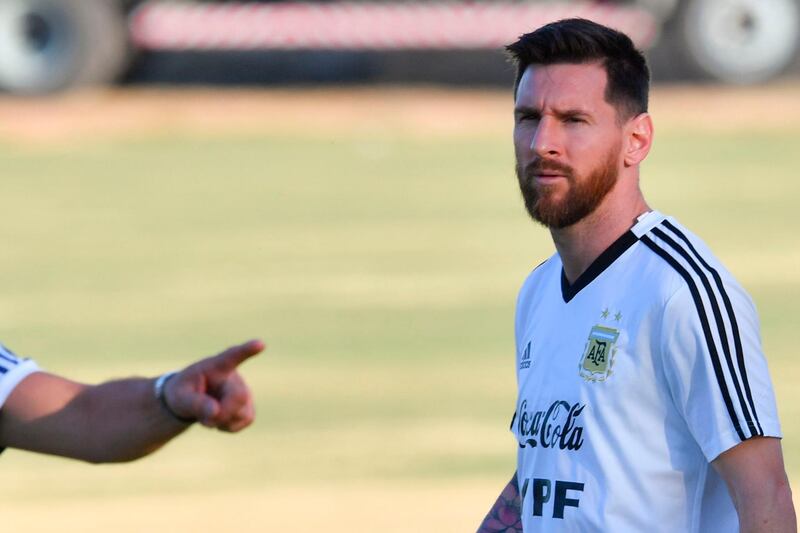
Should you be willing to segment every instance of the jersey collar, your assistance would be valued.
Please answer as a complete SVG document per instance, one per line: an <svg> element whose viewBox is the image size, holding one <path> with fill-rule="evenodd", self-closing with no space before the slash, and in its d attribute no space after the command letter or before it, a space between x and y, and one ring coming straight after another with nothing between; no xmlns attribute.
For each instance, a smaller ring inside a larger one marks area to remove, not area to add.
<svg viewBox="0 0 800 533"><path fill-rule="evenodd" d="M571 301L575 296L608 268L643 235L666 218L656 211L650 211L638 217L635 225L622 235L597 257L583 273L570 285L562 265L561 274L561 291L565 303Z"/></svg>

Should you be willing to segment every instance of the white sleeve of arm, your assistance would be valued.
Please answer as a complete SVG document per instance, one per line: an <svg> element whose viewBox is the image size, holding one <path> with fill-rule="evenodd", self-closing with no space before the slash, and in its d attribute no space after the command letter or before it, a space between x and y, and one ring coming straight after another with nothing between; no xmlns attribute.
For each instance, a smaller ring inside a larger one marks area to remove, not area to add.
<svg viewBox="0 0 800 533"><path fill-rule="evenodd" d="M19 383L32 373L40 370L36 363L32 360L19 357L0 344L0 409L4 404L9 396Z"/></svg>
<svg viewBox="0 0 800 533"><path fill-rule="evenodd" d="M712 292L714 302L707 292L685 285L677 290L666 304L662 326L662 349L664 369L670 391L676 406L708 461L741 442L756 436L782 437L774 394L766 362L761 346L758 317L753 304L746 292L735 282L727 280L721 288Z"/></svg>

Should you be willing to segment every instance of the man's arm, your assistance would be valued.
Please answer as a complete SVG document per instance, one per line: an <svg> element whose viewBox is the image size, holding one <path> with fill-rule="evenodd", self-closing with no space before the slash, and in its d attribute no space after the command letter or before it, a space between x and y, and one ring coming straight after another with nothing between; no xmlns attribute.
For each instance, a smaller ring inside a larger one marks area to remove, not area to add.
<svg viewBox="0 0 800 533"><path fill-rule="evenodd" d="M501 493L476 533L522 533L521 512L521 499L518 491L517 472Z"/></svg>
<svg viewBox="0 0 800 533"><path fill-rule="evenodd" d="M721 454L711 463L727 484L738 513L741 533L780 533L797 531L796 518L790 489L783 462L780 439L768 437L756 437L741 443Z"/></svg>
<svg viewBox="0 0 800 533"><path fill-rule="evenodd" d="M249 425L254 417L252 398L247 386L236 370L239 364L263 350L262 341L251 341L190 365L166 382L164 389L165 408L154 394L154 379L136 378L113 381L93 386L83 385L55 375L39 372L32 374L19 383L0 410L0 446L16 448L79 459L94 463L130 461L151 453L188 428L193 421L225 431L238 431Z"/></svg>

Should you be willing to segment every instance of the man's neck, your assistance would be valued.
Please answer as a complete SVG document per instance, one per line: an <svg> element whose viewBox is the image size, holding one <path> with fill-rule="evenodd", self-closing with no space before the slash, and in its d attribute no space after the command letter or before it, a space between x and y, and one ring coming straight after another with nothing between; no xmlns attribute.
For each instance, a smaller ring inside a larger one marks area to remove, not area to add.
<svg viewBox="0 0 800 533"><path fill-rule="evenodd" d="M640 192L633 198L617 198L612 193L607 196L594 212L577 223L566 228L550 229L555 246L563 264L564 272L570 284L574 283L577 279L591 264L604 251L635 224L638 217L650 210Z"/></svg>

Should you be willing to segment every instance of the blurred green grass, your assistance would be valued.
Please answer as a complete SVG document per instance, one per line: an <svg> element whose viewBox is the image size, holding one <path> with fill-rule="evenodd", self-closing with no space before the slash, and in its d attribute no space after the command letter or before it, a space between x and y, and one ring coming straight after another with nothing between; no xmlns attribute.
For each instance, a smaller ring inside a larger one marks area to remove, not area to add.
<svg viewBox="0 0 800 533"><path fill-rule="evenodd" d="M142 531L270 530L293 523L297 531L328 530L368 529L377 523L385 531L461 531L475 525L514 469L515 445L506 429L514 404L513 315L515 292L529 270L553 252L548 234L528 221L516 189L509 138L474 130L458 136L419 136L389 129L378 134L342 131L341 135L228 135L210 139L186 133L80 143L68 150L55 146L32 149L0 144L0 196L3 200L0 337L16 351L35 357L46 369L88 382L130 374L155 375L240 340L260 335L269 343L268 352L244 367L257 399L259 420L247 433L234 437L195 429L156 456L135 464L95 467L9 450L2 455L4 503L14 509L5 519L14 531L47 531L59 520L60 531ZM793 350L800 287L795 206L800 190L796 172L800 128L753 135L745 130L713 134L687 124L662 130L644 170L643 186L652 206L675 216L705 239L757 300L784 427L786 461L793 480L800 480L800 452ZM208 508L234 514L222 519ZM188 515L206 518L189 526Z"/></svg>

